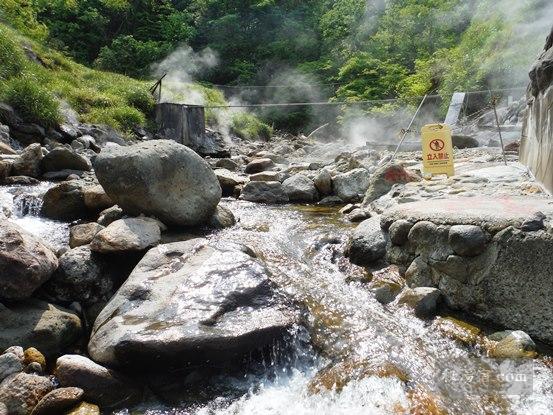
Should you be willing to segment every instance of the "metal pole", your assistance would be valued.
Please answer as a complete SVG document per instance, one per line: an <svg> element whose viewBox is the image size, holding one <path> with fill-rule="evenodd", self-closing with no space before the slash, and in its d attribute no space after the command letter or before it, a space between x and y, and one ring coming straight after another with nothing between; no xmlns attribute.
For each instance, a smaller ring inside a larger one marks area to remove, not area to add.
<svg viewBox="0 0 553 415"><path fill-rule="evenodd" d="M492 96L491 102L492 104L496 122L500 140L504 162L504 163L507 167L507 162L505 153L503 140L501 131L500 124L496 107L497 100L497 96Z"/></svg>
<svg viewBox="0 0 553 415"><path fill-rule="evenodd" d="M428 95L427 93L423 98L420 104L411 120L408 127L407 128L403 133L402 137L390 161L391 162L394 160L397 154L407 135L415 120L425 101Z"/></svg>

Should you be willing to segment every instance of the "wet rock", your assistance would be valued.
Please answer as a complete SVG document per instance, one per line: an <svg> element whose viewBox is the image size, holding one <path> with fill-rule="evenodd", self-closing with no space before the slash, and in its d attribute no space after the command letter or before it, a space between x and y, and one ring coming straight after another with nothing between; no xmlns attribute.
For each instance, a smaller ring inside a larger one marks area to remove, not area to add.
<svg viewBox="0 0 553 415"><path fill-rule="evenodd" d="M90 403L83 402L73 409L65 413L67 414L64 415L100 415L100 410L98 406Z"/></svg>
<svg viewBox="0 0 553 415"><path fill-rule="evenodd" d="M34 347L30 347L24 351L24 362L27 366L28 365L32 363L38 363L44 370L46 367L46 359L42 353Z"/></svg>
<svg viewBox="0 0 553 415"><path fill-rule="evenodd" d="M369 185L370 175L366 169L362 168L358 168L353 170L333 176L333 192L345 202L361 200Z"/></svg>
<svg viewBox="0 0 553 415"><path fill-rule="evenodd" d="M398 296L396 300L397 304L401 305L405 304L414 309L416 317L423 318L433 317L436 313L437 307L441 299L441 291L435 288L427 287L419 287L413 289L409 288L405 288Z"/></svg>
<svg viewBox="0 0 553 415"><path fill-rule="evenodd" d="M161 239L161 230L157 221L147 218L128 218L115 221L95 235L90 245L92 251L106 254L133 251L142 251L159 243Z"/></svg>
<svg viewBox="0 0 553 415"><path fill-rule="evenodd" d="M91 251L89 246L82 246L68 251L59 258L59 267L52 277L43 287L40 292L45 298L55 302L68 303L76 301L87 307L108 301L128 275L138 260L132 256L114 259Z"/></svg>
<svg viewBox="0 0 553 415"><path fill-rule="evenodd" d="M35 347L48 356L55 355L68 346L72 345L81 336L81 321L77 315L61 307L37 300L28 300L24 302L19 302L8 307L0 304L0 349L6 348L15 343L27 347Z"/></svg>
<svg viewBox="0 0 553 415"><path fill-rule="evenodd" d="M92 186L84 187L83 192L84 204L88 210L95 213L100 212L114 205L113 201L111 199L104 190L101 185Z"/></svg>
<svg viewBox="0 0 553 415"><path fill-rule="evenodd" d="M318 191L322 195L330 195L332 192L332 177L327 170L321 169L317 174L314 179L314 184Z"/></svg>
<svg viewBox="0 0 553 415"><path fill-rule="evenodd" d="M526 232L531 232L540 230L546 228L544 223L546 216L541 212L535 212L523 222L520 229Z"/></svg>
<svg viewBox="0 0 553 415"><path fill-rule="evenodd" d="M346 215L346 219L351 222L356 223L361 222L371 217L371 211L368 209L362 208L358 208L351 211L351 212Z"/></svg>
<svg viewBox="0 0 553 415"><path fill-rule="evenodd" d="M267 158L258 158L260 159L255 159L246 165L245 170L246 173L249 174L259 173L274 168L275 164L271 159Z"/></svg>
<svg viewBox="0 0 553 415"><path fill-rule="evenodd" d="M220 200L222 192L217 178L207 163L191 149L170 140L152 140L127 147L111 147L102 151L95 160L95 170L99 181L110 198L125 211L134 215L144 214L155 217L168 225L192 226L208 222Z"/></svg>
<svg viewBox="0 0 553 415"><path fill-rule="evenodd" d="M460 343L472 346L481 342L481 330L477 327L464 321L462 321L452 317L438 317L435 322L435 326L438 331L445 336Z"/></svg>
<svg viewBox="0 0 553 415"><path fill-rule="evenodd" d="M318 200L318 192L312 180L302 174L297 174L285 180L282 184L284 192L288 197L289 201L294 202L314 202Z"/></svg>
<svg viewBox="0 0 553 415"><path fill-rule="evenodd" d="M6 179L10 176L12 169L12 162L6 161L0 161L0 183L4 183Z"/></svg>
<svg viewBox="0 0 553 415"><path fill-rule="evenodd" d="M324 206L330 206L339 205L344 203L344 201L337 196L326 196L317 203L317 205Z"/></svg>
<svg viewBox="0 0 553 415"><path fill-rule="evenodd" d="M230 362L237 358L266 347L282 337L297 320L297 314L273 287L267 270L263 264L251 256L247 247L232 243L212 245L202 238L158 246L147 253L115 296L96 319L88 349L91 357L100 363L116 367L163 370L169 367L184 366L192 362Z"/></svg>
<svg viewBox="0 0 553 415"><path fill-rule="evenodd" d="M5 353L0 356L0 383L9 376L18 373L23 372L24 368L22 360L19 357L12 353Z"/></svg>
<svg viewBox="0 0 553 415"><path fill-rule="evenodd" d="M12 136L24 145L30 145L34 143L41 143L46 136L46 133L44 128L36 124L30 123L20 123L10 127L12 127L10 130Z"/></svg>
<svg viewBox="0 0 553 415"><path fill-rule="evenodd" d="M18 176L27 176L35 178L39 178L41 174L41 161L43 157L42 149L40 144L36 143L30 145L23 150L18 158L14 162L12 165L12 174Z"/></svg>
<svg viewBox="0 0 553 415"><path fill-rule="evenodd" d="M229 209L220 205L217 208L215 213L210 220L208 224L210 228L219 229L230 228L236 224L236 219L232 211Z"/></svg>
<svg viewBox="0 0 553 415"><path fill-rule="evenodd" d="M4 220L0 224L0 268L1 272L0 279L0 298L12 300L18 300L29 298L38 287L48 280L58 265L58 261L54 253L37 238L11 222Z"/></svg>
<svg viewBox="0 0 553 415"><path fill-rule="evenodd" d="M262 172L250 175L249 178L250 181L254 181L269 182L274 181L281 182L283 174L281 172L269 171L264 171L266 172Z"/></svg>
<svg viewBox="0 0 553 415"><path fill-rule="evenodd" d="M421 180L417 175L407 170L401 164L386 164L377 169L371 177L366 192L363 203L366 205L369 204L388 193L395 184L404 184Z"/></svg>
<svg viewBox="0 0 553 415"><path fill-rule="evenodd" d="M0 102L0 122L1 122L9 126L14 126L21 123L21 119L17 115L14 109L9 105L5 103Z"/></svg>
<svg viewBox="0 0 553 415"><path fill-rule="evenodd" d="M476 256L482 253L485 249L489 238L479 226L471 225L456 225L451 227L448 240L449 244L455 252L457 254L461 256Z"/></svg>
<svg viewBox="0 0 553 415"><path fill-rule="evenodd" d="M352 263L362 266L366 266L371 265L383 258L386 253L386 241L380 225L380 218L376 216L360 223L355 230L349 240L346 249L346 255Z"/></svg>
<svg viewBox="0 0 553 415"><path fill-rule="evenodd" d="M477 139L469 136L457 135L453 135L452 138L453 147L460 149L470 148L474 148L479 147L479 143Z"/></svg>
<svg viewBox="0 0 553 415"><path fill-rule="evenodd" d="M53 148L41 161L41 167L43 172L53 172L66 169L82 171L89 171L93 168L90 160L78 154L73 150L63 146Z"/></svg>
<svg viewBox="0 0 553 415"><path fill-rule="evenodd" d="M407 243L409 234L414 224L406 220L398 220L393 223L388 230L390 239L392 243L398 246L401 246Z"/></svg>
<svg viewBox="0 0 553 415"><path fill-rule="evenodd" d="M223 196L232 196L234 193L236 187L246 183L247 179L233 172L226 169L216 169L214 172L218 180L221 187Z"/></svg>
<svg viewBox="0 0 553 415"><path fill-rule="evenodd" d="M86 207L84 203L84 199L82 185L79 181L65 181L49 189L43 197L43 204L41 210L41 214L48 218L68 221L75 220L86 216Z"/></svg>
<svg viewBox="0 0 553 415"><path fill-rule="evenodd" d="M69 180L69 178L73 176L78 176L76 177L81 178L83 175L83 171L65 169L65 170L49 172L43 174L42 177L45 180L56 181L60 181Z"/></svg>
<svg viewBox="0 0 553 415"><path fill-rule="evenodd" d="M57 359L54 373L62 387L77 387L84 390L84 400L94 402L104 408L115 408L129 406L136 402L140 399L142 392L134 382L113 370L104 367L83 356L77 355L64 355Z"/></svg>
<svg viewBox="0 0 553 415"><path fill-rule="evenodd" d="M35 362L30 362L25 369L25 373L41 375L45 374L44 373L44 369L39 363Z"/></svg>
<svg viewBox="0 0 553 415"><path fill-rule="evenodd" d="M4 154L13 155L17 154L17 153L10 145L0 141L0 154Z"/></svg>
<svg viewBox="0 0 553 415"><path fill-rule="evenodd" d="M225 158L217 160L215 165L217 168L224 169L228 170L232 172L236 171L238 169L238 165L234 160L226 158Z"/></svg>
<svg viewBox="0 0 553 415"><path fill-rule="evenodd" d="M279 182L267 182L251 181L244 186L240 195L240 199L260 203L273 204L286 203L289 201L288 197L284 191L282 184Z"/></svg>
<svg viewBox="0 0 553 415"><path fill-rule="evenodd" d="M64 413L77 405L81 400L84 394L82 389L74 387L68 387L66 388L61 388L53 390L43 397L33 410L31 415L59 415Z"/></svg>
<svg viewBox="0 0 553 415"><path fill-rule="evenodd" d="M26 415L30 414L32 410L44 396L55 388L49 378L33 374L19 373L6 378L0 385L0 400L6 407L9 415Z"/></svg>
<svg viewBox="0 0 553 415"><path fill-rule="evenodd" d="M4 181L4 184L9 185L20 185L25 186L36 185L40 183L40 181L34 178L26 176L9 176L11 177L7 177Z"/></svg>
<svg viewBox="0 0 553 415"><path fill-rule="evenodd" d="M70 236L69 245L71 248L75 248L84 245L90 244L97 233L104 229L104 227L94 222L90 223L72 226L70 229Z"/></svg>
<svg viewBox="0 0 553 415"><path fill-rule="evenodd" d="M123 210L118 206L116 205L104 210L100 214L97 223L105 227L117 220L121 219L123 216Z"/></svg>
<svg viewBox="0 0 553 415"><path fill-rule="evenodd" d="M405 282L401 276L400 276L397 268L392 266L376 272L372 274L372 279L369 284L369 287L375 296L375 299L382 304L388 304L394 301L397 296L405 286Z"/></svg>
<svg viewBox="0 0 553 415"><path fill-rule="evenodd" d="M506 332L495 333L487 338L490 340L498 342L492 345L488 353L490 357L499 358L507 358L511 359L522 358L532 358L536 356L536 345L529 335L523 331L510 331Z"/></svg>

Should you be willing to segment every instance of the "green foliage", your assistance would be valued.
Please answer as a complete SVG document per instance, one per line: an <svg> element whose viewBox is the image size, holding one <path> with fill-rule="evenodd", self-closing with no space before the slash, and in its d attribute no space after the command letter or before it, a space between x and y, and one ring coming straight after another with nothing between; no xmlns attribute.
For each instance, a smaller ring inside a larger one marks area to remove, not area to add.
<svg viewBox="0 0 553 415"><path fill-rule="evenodd" d="M272 136L273 132L272 128L258 119L257 117L249 113L237 113L232 116L231 127L231 132L242 138L249 140L256 139L262 139L267 140Z"/></svg>
<svg viewBox="0 0 553 415"><path fill-rule="evenodd" d="M91 123L104 124L109 125L117 129L124 131L130 131L132 127L145 125L146 121L145 115L136 108L125 106L114 106L116 107L100 108L95 108L93 109L83 117L83 121Z"/></svg>
<svg viewBox="0 0 553 415"><path fill-rule="evenodd" d="M14 107L15 110L25 119L47 127L56 125L60 120L59 104L56 98L45 88L41 86L38 80L28 76L9 79L6 84L2 99Z"/></svg>
<svg viewBox="0 0 553 415"><path fill-rule="evenodd" d="M45 24L37 22L37 8L34 2L26 0L2 0L0 3L0 19L10 23L22 33L37 40L44 40L48 34L48 30Z"/></svg>
<svg viewBox="0 0 553 415"><path fill-rule="evenodd" d="M22 73L25 67L25 56L20 46L15 43L8 32L0 27L0 80L6 80Z"/></svg>

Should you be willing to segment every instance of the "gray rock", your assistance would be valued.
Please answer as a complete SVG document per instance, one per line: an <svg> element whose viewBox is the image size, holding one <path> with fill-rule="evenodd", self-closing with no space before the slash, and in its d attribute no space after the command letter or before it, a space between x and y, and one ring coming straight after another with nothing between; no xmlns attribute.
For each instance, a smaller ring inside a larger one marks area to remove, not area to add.
<svg viewBox="0 0 553 415"><path fill-rule="evenodd" d="M79 403L84 396L84 392L81 388L73 387L66 387L53 390L43 397L32 411L31 415L59 415L69 410Z"/></svg>
<svg viewBox="0 0 553 415"><path fill-rule="evenodd" d="M107 226L117 220L121 219L123 216L123 210L118 206L116 205L102 211L99 216L97 223L103 226Z"/></svg>
<svg viewBox="0 0 553 415"><path fill-rule="evenodd" d="M344 201L337 196L326 196L317 203L318 205L323 206L330 206L339 205L344 203Z"/></svg>
<svg viewBox="0 0 553 415"><path fill-rule="evenodd" d="M49 189L43 197L43 204L41 210L41 214L48 218L67 221L79 219L87 216L87 211L84 202L83 189L82 184L78 181L65 181Z"/></svg>
<svg viewBox="0 0 553 415"><path fill-rule="evenodd" d="M11 346L4 350L5 351L1 354L5 354L9 353L14 354L19 360L24 361L25 357L25 355L23 347L19 346Z"/></svg>
<svg viewBox="0 0 553 415"><path fill-rule="evenodd" d="M118 220L112 223L95 235L90 245L91 251L102 253L115 253L133 251L142 251L159 243L161 239L161 230L158 222L148 218L129 218Z"/></svg>
<svg viewBox="0 0 553 415"><path fill-rule="evenodd" d="M93 213L97 213L109 208L114 205L114 203L104 190L101 185L96 185L94 186L88 186L83 188L83 195L84 203L87 209Z"/></svg>
<svg viewBox="0 0 553 415"><path fill-rule="evenodd" d="M268 182L275 181L282 182L282 178L283 174L281 172L273 171L265 171L263 172L262 172L250 175L249 178L250 181L255 181Z"/></svg>
<svg viewBox="0 0 553 415"><path fill-rule="evenodd" d="M238 166L238 165L234 160L226 158L225 158L217 160L215 166L218 168L225 169L233 172L237 170Z"/></svg>
<svg viewBox="0 0 553 415"><path fill-rule="evenodd" d="M4 161L0 160L0 183L4 183L9 176L10 176L12 169L12 162L10 161Z"/></svg>
<svg viewBox="0 0 553 415"><path fill-rule="evenodd" d="M8 185L12 185L31 186L36 185L40 183L40 181L34 178L26 176L9 176L11 177L7 177L4 181L3 184Z"/></svg>
<svg viewBox="0 0 553 415"><path fill-rule="evenodd" d="M39 178L41 175L41 161L43 157L42 149L40 144L36 143L30 145L24 149L18 158L17 158L12 165L12 174L16 176L27 176L35 178Z"/></svg>
<svg viewBox="0 0 553 415"><path fill-rule="evenodd" d="M282 184L279 182L269 182L251 181L244 186L240 195L240 199L260 203L274 204L285 203L289 201L288 197L284 191Z"/></svg>
<svg viewBox="0 0 553 415"><path fill-rule="evenodd" d="M0 385L0 401L6 406L8 415L29 415L33 409L44 396L54 389L54 385L49 378L33 374L19 373L11 376L4 380Z"/></svg>
<svg viewBox="0 0 553 415"><path fill-rule="evenodd" d="M454 252L461 256L476 256L482 253L485 249L489 238L479 226L471 225L455 225L450 228L448 241Z"/></svg>
<svg viewBox="0 0 553 415"><path fill-rule="evenodd" d="M0 304L0 349L6 348L15 343L26 347L35 347L41 350L47 356L55 355L78 340L82 333L81 321L77 315L61 307L36 300L28 300L14 304L7 307Z"/></svg>
<svg viewBox="0 0 553 415"><path fill-rule="evenodd" d="M499 358L517 359L520 358L532 358L537 355L535 343L527 333L520 331L511 331L496 333L488 337L491 341L498 341L490 349L489 353L490 357Z"/></svg>
<svg viewBox="0 0 553 415"><path fill-rule="evenodd" d="M418 287L413 289L409 288L405 288L398 296L396 300L398 305L407 305L415 310L416 317L423 318L433 317L436 313L437 307L441 299L441 292L439 289L428 287Z"/></svg>
<svg viewBox="0 0 553 415"><path fill-rule="evenodd" d="M366 266L371 265L383 258L386 254L386 241L380 225L380 218L375 216L360 223L355 230L349 240L346 247L346 255L352 263L362 266Z"/></svg>
<svg viewBox="0 0 553 415"><path fill-rule="evenodd" d="M37 238L13 223L3 220L0 225L0 298L11 300L19 300L29 298L38 287L48 280L59 264L54 253Z"/></svg>
<svg viewBox="0 0 553 415"><path fill-rule="evenodd" d="M323 169L317 173L314 179L315 188L316 187L320 194L325 195L330 195L332 192L332 178L330 174L327 170Z"/></svg>
<svg viewBox="0 0 553 415"><path fill-rule="evenodd" d="M49 172L43 174L42 177L44 180L55 181L62 181L66 180L71 176L75 175L79 177L79 178L83 176L83 171L73 170L69 170L65 170Z"/></svg>
<svg viewBox="0 0 553 415"><path fill-rule="evenodd" d="M236 218L231 210L223 206L219 205L217 208L215 213L210 220L208 224L210 228L219 229L230 228L236 224Z"/></svg>
<svg viewBox="0 0 553 415"><path fill-rule="evenodd" d="M287 179L282 183L284 192L288 197L289 201L294 202L315 202L319 199L318 192L312 180L302 174L297 174Z"/></svg>
<svg viewBox="0 0 553 415"><path fill-rule="evenodd" d="M398 220L393 223L388 230L390 239L393 244L400 246L404 245L408 240L408 236L414 224L406 220Z"/></svg>
<svg viewBox="0 0 553 415"><path fill-rule="evenodd" d="M369 185L370 175L366 169L362 168L358 168L353 170L333 176L333 192L344 201L348 202L361 200Z"/></svg>
<svg viewBox="0 0 553 415"><path fill-rule="evenodd" d="M275 164L271 159L267 158L258 158L260 159L255 159L246 165L245 170L246 173L249 174L259 173L270 169L274 167L276 165Z"/></svg>
<svg viewBox="0 0 553 415"><path fill-rule="evenodd" d="M0 154L3 154L14 155L18 153L8 144L1 141L0 142Z"/></svg>
<svg viewBox="0 0 553 415"><path fill-rule="evenodd" d="M5 353L0 356L0 383L6 378L11 375L18 373L23 372L24 368L22 360L16 355L12 353Z"/></svg>
<svg viewBox="0 0 553 415"><path fill-rule="evenodd" d="M236 187L243 184L247 182L246 178L239 175L226 169L219 168L214 171L222 190L223 196L232 196L234 193Z"/></svg>
<svg viewBox="0 0 553 415"><path fill-rule="evenodd" d="M535 212L523 222L520 229L526 232L531 232L540 230L546 228L544 223L546 216L541 212Z"/></svg>
<svg viewBox="0 0 553 415"><path fill-rule="evenodd" d="M85 245L90 244L97 233L104 229L104 227L95 222L72 226L70 229L70 234L69 247L74 248Z"/></svg>
<svg viewBox="0 0 553 415"><path fill-rule="evenodd" d="M134 384L131 380L112 370L104 367L83 356L77 355L64 355L57 359L55 371L55 375L59 381L61 386L68 387L77 387L84 390L84 400L94 402L104 408L116 408L129 406L136 402L140 399L142 392L138 386Z"/></svg>
<svg viewBox="0 0 553 415"><path fill-rule="evenodd" d="M228 362L269 345L284 334L297 320L297 314L273 288L268 272L264 265L248 254L251 250L241 245L230 243L214 246L202 238L158 246L147 253L115 296L96 319L88 349L91 357L96 361L109 366L146 370L153 367L159 370L178 366L182 367L194 362Z"/></svg>
<svg viewBox="0 0 553 415"><path fill-rule="evenodd" d="M356 223L362 222L363 221L371 217L371 212L369 209L363 208L356 208L346 215L346 219L351 222Z"/></svg>
<svg viewBox="0 0 553 415"><path fill-rule="evenodd" d="M473 148L479 147L479 143L477 139L474 138L469 136L457 135L453 135L452 138L453 147L460 149Z"/></svg>
<svg viewBox="0 0 553 415"><path fill-rule="evenodd" d="M111 147L102 151L95 160L95 170L99 181L110 198L125 211L135 215L143 214L155 217L167 224L190 226L206 223L213 214L220 199L222 191L217 178L208 164L191 149L170 140L152 140L127 147Z"/></svg>
<svg viewBox="0 0 553 415"><path fill-rule="evenodd" d="M78 154L73 150L63 146L53 148L41 161L41 167L43 172L52 172L66 169L82 171L89 171L93 168L90 160Z"/></svg>
<svg viewBox="0 0 553 415"><path fill-rule="evenodd" d="M65 252L59 259L59 267L49 281L42 287L40 294L50 301L61 303L70 303L76 301L84 306L88 306L108 301L128 275L136 263L135 258L118 258L117 260L92 252L89 246L82 246Z"/></svg>
<svg viewBox="0 0 553 415"><path fill-rule="evenodd" d="M404 184L415 181L422 180L417 175L407 170L401 164L385 164L377 169L371 177L366 192L363 203L367 205L388 193L395 184Z"/></svg>

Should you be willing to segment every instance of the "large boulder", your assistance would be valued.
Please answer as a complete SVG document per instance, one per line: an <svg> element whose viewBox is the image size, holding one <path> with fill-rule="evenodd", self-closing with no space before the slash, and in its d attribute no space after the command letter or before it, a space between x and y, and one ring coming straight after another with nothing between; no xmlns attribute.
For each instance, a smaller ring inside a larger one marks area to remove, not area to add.
<svg viewBox="0 0 553 415"><path fill-rule="evenodd" d="M24 347L36 347L48 356L58 354L66 347L71 345L80 338L82 331L81 322L78 316L66 309L37 300L28 300L8 306L0 305L0 350L6 349L15 343Z"/></svg>
<svg viewBox="0 0 553 415"><path fill-rule="evenodd" d="M289 199L285 192L281 183L276 181L262 182L264 181L251 181L244 186L240 195L240 199L253 202L271 204L288 203Z"/></svg>
<svg viewBox="0 0 553 415"><path fill-rule="evenodd" d="M158 246L149 251L114 297L97 318L92 333L88 348L90 356L99 363L116 367L164 370L170 367L181 367L194 362L227 362L268 346L281 337L297 320L297 314L273 288L268 271L262 263L253 257L247 247L232 243L216 245L210 244L206 239L193 239L187 241Z"/></svg>
<svg viewBox="0 0 553 415"><path fill-rule="evenodd" d="M336 175L333 179L333 190L336 196L340 197L342 200L348 202L361 200L369 185L370 175L367 169L361 168L357 168L350 171Z"/></svg>
<svg viewBox="0 0 553 415"><path fill-rule="evenodd" d="M41 208L41 214L52 219L70 221L85 217L88 215L84 201L82 184L78 181L65 181L49 189L45 194L43 198L43 204Z"/></svg>
<svg viewBox="0 0 553 415"><path fill-rule="evenodd" d="M47 281L58 266L58 261L54 253L38 239L18 226L3 219L0 223L0 299L17 300L29 298L37 288Z"/></svg>
<svg viewBox="0 0 553 415"><path fill-rule="evenodd" d="M30 145L24 149L18 158L16 159L12 165L12 174L18 176L27 176L37 178L39 178L41 174L41 161L43 157L42 149L40 144L36 143Z"/></svg>
<svg viewBox="0 0 553 415"><path fill-rule="evenodd" d="M362 266L368 266L373 264L384 258L386 251L386 240L383 232L380 226L380 217L376 216L363 221L359 224L348 241L346 248L346 255L352 263Z"/></svg>
<svg viewBox="0 0 553 415"><path fill-rule="evenodd" d="M52 172L66 170L90 171L92 168L91 162L85 157L78 154L73 150L62 146L52 149L41 161L42 172Z"/></svg>
<svg viewBox="0 0 553 415"><path fill-rule="evenodd" d="M95 235L90 245L92 251L103 253L116 253L134 251L142 251L159 243L161 239L161 232L160 225L157 221L147 218L128 218L115 221Z"/></svg>
<svg viewBox="0 0 553 415"><path fill-rule="evenodd" d="M221 197L221 188L215 175L208 164L191 149L170 140L153 140L126 147L121 146L105 148L96 158L94 167L99 181L109 197L124 210L133 215L144 214L155 217L167 224L193 226L207 222L214 212Z"/></svg>
<svg viewBox="0 0 553 415"><path fill-rule="evenodd" d="M316 202L319 198L318 192L313 181L305 175L299 173L287 179L282 183L285 194L286 194L291 202Z"/></svg>
<svg viewBox="0 0 553 415"><path fill-rule="evenodd" d="M114 408L127 406L137 402L141 396L141 390L131 380L116 372L100 365L83 356L77 355L65 355L58 358L56 362L55 375L63 387L77 387L84 390L84 399L105 408Z"/></svg>
<svg viewBox="0 0 553 415"><path fill-rule="evenodd" d="M252 174L259 173L264 171L269 170L276 166L272 159L266 158L259 158L253 160L245 166L245 173Z"/></svg>
<svg viewBox="0 0 553 415"><path fill-rule="evenodd" d="M24 373L19 373L11 376L4 380L0 385L0 402L6 406L8 415L29 415L33 409L44 396L54 389L54 383L47 377Z"/></svg>
<svg viewBox="0 0 553 415"><path fill-rule="evenodd" d="M110 198L105 192L101 185L97 185L93 186L88 186L83 189L83 193L84 203L87 209L92 212L97 213L102 211L114 205L113 201Z"/></svg>

